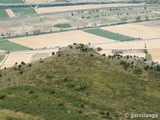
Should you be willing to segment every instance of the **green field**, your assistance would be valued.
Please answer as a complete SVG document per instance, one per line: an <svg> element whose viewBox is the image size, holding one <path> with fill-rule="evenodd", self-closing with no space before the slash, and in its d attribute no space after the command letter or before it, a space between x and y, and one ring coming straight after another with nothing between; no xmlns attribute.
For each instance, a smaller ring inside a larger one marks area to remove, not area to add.
<svg viewBox="0 0 160 120"><path fill-rule="evenodd" d="M4 41L0 41L0 48L1 50L12 51L25 50L31 49L29 48L24 46L11 42L7 40L2 40Z"/></svg>
<svg viewBox="0 0 160 120"><path fill-rule="evenodd" d="M12 10L15 14L17 16L31 14L36 13L33 8L13 8Z"/></svg>
<svg viewBox="0 0 160 120"><path fill-rule="evenodd" d="M0 3L8 3L6 4L15 3L23 3L23 1L21 0L0 0Z"/></svg>
<svg viewBox="0 0 160 120"><path fill-rule="evenodd" d="M0 62L4 59L5 55L0 55Z"/></svg>
<svg viewBox="0 0 160 120"><path fill-rule="evenodd" d="M102 37L116 40L120 41L124 41L136 39L128 36L125 36L117 33L115 33L108 31L97 28L98 29L90 29L84 30L85 32L96 35Z"/></svg>
<svg viewBox="0 0 160 120"><path fill-rule="evenodd" d="M4 10L6 9L0 9L0 18L4 18L9 16L8 15L6 11Z"/></svg>

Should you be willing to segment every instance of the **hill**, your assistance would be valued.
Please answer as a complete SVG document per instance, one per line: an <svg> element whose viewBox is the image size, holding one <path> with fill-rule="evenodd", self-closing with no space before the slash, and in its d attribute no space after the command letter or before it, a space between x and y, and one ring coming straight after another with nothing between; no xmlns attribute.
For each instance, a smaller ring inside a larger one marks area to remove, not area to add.
<svg viewBox="0 0 160 120"><path fill-rule="evenodd" d="M124 114L140 114L144 113L149 114L156 114L160 113L159 105L160 103L160 70L159 66L150 66L145 64L145 59L134 56L133 57L129 56L124 57L120 55L109 56L105 56L105 54L99 54L97 50L101 49L92 48L88 45L76 44L70 45L66 48L62 48L55 54L53 51L53 56L33 63L27 64L23 62L20 64L16 63L14 67L5 69L0 71L0 119L13 120L33 119L58 120L101 120L105 119L112 120L124 120L129 118L125 118ZM156 65L157 64L152 62L152 65Z"/></svg>

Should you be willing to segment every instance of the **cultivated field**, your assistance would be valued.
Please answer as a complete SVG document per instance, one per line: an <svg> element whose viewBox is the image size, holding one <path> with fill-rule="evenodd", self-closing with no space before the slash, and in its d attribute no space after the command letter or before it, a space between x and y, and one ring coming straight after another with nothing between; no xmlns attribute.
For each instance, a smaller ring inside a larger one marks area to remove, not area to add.
<svg viewBox="0 0 160 120"><path fill-rule="evenodd" d="M54 51L56 52L58 49L54 49L56 50L43 50L36 51L24 52L20 52L10 53L5 61L1 66L0 69L3 69L5 67L10 67L14 66L17 61L19 65L22 61L26 63L34 62L35 61L46 58L52 55L50 54Z"/></svg>
<svg viewBox="0 0 160 120"><path fill-rule="evenodd" d="M36 13L33 8L13 8L12 10L16 16L18 16L23 15Z"/></svg>
<svg viewBox="0 0 160 120"><path fill-rule="evenodd" d="M126 24L124 25L120 25L108 27L104 27L100 29L106 30L117 33L130 36L136 38L144 38L142 39L151 38L160 38L160 28L150 27L143 26L141 25Z"/></svg>
<svg viewBox="0 0 160 120"><path fill-rule="evenodd" d="M24 1L22 0L0 0L0 3L4 3L8 4L13 3L22 3Z"/></svg>
<svg viewBox="0 0 160 120"><path fill-rule="evenodd" d="M11 42L7 40L2 40L4 41L0 41L0 50L11 51L25 50L29 50L30 48L24 46Z"/></svg>
<svg viewBox="0 0 160 120"><path fill-rule="evenodd" d="M160 49L148 49L148 53L151 54L152 58L155 62L159 62L160 64Z"/></svg>
<svg viewBox="0 0 160 120"><path fill-rule="evenodd" d="M0 18L4 18L8 17L8 15L5 9L0 9Z"/></svg>
<svg viewBox="0 0 160 120"><path fill-rule="evenodd" d="M37 36L27 37L11 39L12 42L25 46L32 48L36 48L51 47L60 46L64 46L75 43L81 43L88 44L89 42L91 43L108 42L113 42L115 41L107 38L105 38L101 37L84 32L79 30L80 31L73 31L58 33L51 34L45 35L41 35Z"/></svg>
<svg viewBox="0 0 160 120"><path fill-rule="evenodd" d="M136 39L128 36L125 36L120 34L114 33L106 30L98 29L87 29L89 30L84 30L85 32L99 36L111 39L119 41L132 40Z"/></svg>
<svg viewBox="0 0 160 120"><path fill-rule="evenodd" d="M100 8L104 7L117 6L123 6L134 5L132 4L95 4L93 5L84 5L72 6L58 7L45 7L47 8L43 7L45 8L41 7L43 8L39 8L35 11L37 11L37 13L45 13L54 12L65 11L76 10L91 9Z"/></svg>
<svg viewBox="0 0 160 120"><path fill-rule="evenodd" d="M24 1L28 3L32 3L45 2L54 2L56 0L26 0Z"/></svg>
<svg viewBox="0 0 160 120"><path fill-rule="evenodd" d="M15 15L11 9L5 9L9 16L10 17L15 17Z"/></svg>

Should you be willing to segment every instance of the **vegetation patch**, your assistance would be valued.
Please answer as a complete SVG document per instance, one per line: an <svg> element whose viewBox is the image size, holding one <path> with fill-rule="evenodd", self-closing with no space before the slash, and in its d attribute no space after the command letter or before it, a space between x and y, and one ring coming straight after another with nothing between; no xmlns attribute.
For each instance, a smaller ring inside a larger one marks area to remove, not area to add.
<svg viewBox="0 0 160 120"><path fill-rule="evenodd" d="M0 0L0 3L4 3L8 4L15 3L23 3L23 0Z"/></svg>
<svg viewBox="0 0 160 120"><path fill-rule="evenodd" d="M149 54L147 53L145 57L146 60L152 60L152 58L151 54Z"/></svg>
<svg viewBox="0 0 160 120"><path fill-rule="evenodd" d="M128 67L128 63L133 64L134 61L130 61L121 56L117 60L117 54L109 57L101 55L95 51L91 51L89 47L88 47L83 44L75 44L75 46L70 45L59 50L57 54L46 59L43 59L44 62L34 62L30 68L28 65L21 65L19 71L17 65L11 68L0 70L0 111L5 109L17 112L26 113L33 116L38 116L47 120L105 120L103 119L115 120L126 119L124 115L126 113L130 114L135 113L141 113L145 110L146 113L160 113L159 105L160 103L160 85L158 80L160 79L159 72L153 69L147 71L142 69L145 65L144 61L137 60L135 68L131 67ZM23 74L19 74L20 70L23 70ZM90 54L94 54L91 58ZM57 57L59 53L61 56ZM85 49L85 52L81 51Z"/></svg>
<svg viewBox="0 0 160 120"><path fill-rule="evenodd" d="M4 59L5 55L0 55L0 62Z"/></svg>
<svg viewBox="0 0 160 120"><path fill-rule="evenodd" d="M11 42L8 40L2 40L4 41L0 41L0 49L8 51L12 51L25 50L29 50L30 48L24 46Z"/></svg>
<svg viewBox="0 0 160 120"><path fill-rule="evenodd" d="M0 18L4 18L9 17L5 9L0 9Z"/></svg>
<svg viewBox="0 0 160 120"><path fill-rule="evenodd" d="M29 14L33 14L36 13L34 9L32 8L12 8L12 10L16 16L25 15Z"/></svg>
<svg viewBox="0 0 160 120"><path fill-rule="evenodd" d="M67 23L63 23L65 24L55 24L54 27L67 28L71 27L71 25Z"/></svg>
<svg viewBox="0 0 160 120"><path fill-rule="evenodd" d="M119 41L126 41L132 40L136 39L128 36L126 36L116 33L105 30L99 29L100 28L96 29L90 29L84 30L85 32L96 35L102 37L111 39Z"/></svg>
<svg viewBox="0 0 160 120"><path fill-rule="evenodd" d="M136 68L133 70L134 74L142 74L143 72L144 71L140 68Z"/></svg>

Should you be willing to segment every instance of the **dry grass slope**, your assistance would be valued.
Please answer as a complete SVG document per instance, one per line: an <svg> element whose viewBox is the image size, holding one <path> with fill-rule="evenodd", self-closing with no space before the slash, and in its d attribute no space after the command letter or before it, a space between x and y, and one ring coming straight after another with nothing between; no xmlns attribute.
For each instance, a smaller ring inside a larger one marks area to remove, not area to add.
<svg viewBox="0 0 160 120"><path fill-rule="evenodd" d="M141 112L150 113L160 113L160 110L158 106L160 103L160 79L159 72L152 68L147 71L143 69L144 61L134 60L137 61L137 66L134 70L132 67L132 61L128 62L124 59L128 59L121 56L118 60L117 56L109 56L101 55L95 52L95 49L79 44L81 45L68 46L68 48L63 48L53 56L43 60L29 64L25 64L17 65L12 68L6 69L0 71L0 109L2 110L6 109L15 111L19 111L25 113L36 116L39 116L45 119L69 120L73 119L82 120L94 120L112 119L116 120L119 119L128 120L124 117L124 113L143 113Z"/></svg>

